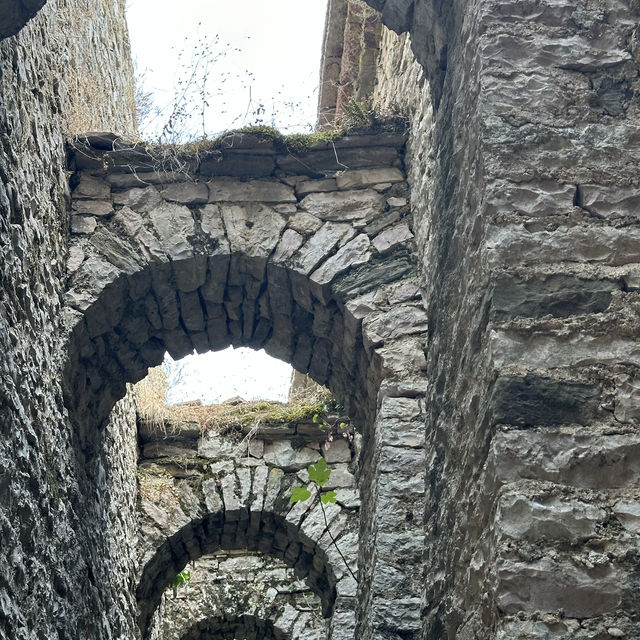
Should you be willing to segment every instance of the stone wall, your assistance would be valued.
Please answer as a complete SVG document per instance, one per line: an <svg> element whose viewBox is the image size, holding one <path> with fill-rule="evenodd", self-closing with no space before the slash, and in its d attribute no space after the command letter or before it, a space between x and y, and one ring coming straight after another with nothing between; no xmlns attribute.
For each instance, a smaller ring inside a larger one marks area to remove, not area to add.
<svg viewBox="0 0 640 640"><path fill-rule="evenodd" d="M236 554L218 554L203 558L189 565L190 581L173 594L170 589L165 595L159 608L160 623L156 637L165 640L199 640L204 637L242 638L248 640L264 640L305 637L311 640L327 640L327 621L323 618L320 600L309 588L305 581L297 578L294 570L282 562L258 553L243 552Z"/></svg>
<svg viewBox="0 0 640 640"><path fill-rule="evenodd" d="M311 637L353 640L356 583L349 570L357 574L360 499L355 476L357 454L351 428L320 427L308 417L298 421L247 423L241 430L220 431L207 415L207 406L196 412L210 429L201 434L196 424L169 417L160 425L150 428L142 426L142 454L138 470L140 535L137 549L141 568L138 590L140 623L144 638L193 638L206 629L241 624L251 628L258 620L290 638ZM324 457L332 472L324 489L337 492L337 504L321 505L315 487L309 484L307 467ZM168 585L189 562L196 563L186 568L193 572L193 582L181 592L183 599L173 603ZM308 486L313 494L307 501L292 504L289 499L294 488ZM226 567L237 573L231 581L218 574ZM283 573L270 559L277 559L291 569ZM304 587L291 580L293 574L307 583ZM328 423L337 425L340 419L335 415ZM220 561L231 553L235 558Z"/></svg>
<svg viewBox="0 0 640 640"><path fill-rule="evenodd" d="M123 96L131 89L123 17L123 3L86 2L51 2L17 35L0 41L0 540L0 638L69 637L105 638L117 635L134 637L133 557L115 543L132 534L133 458L130 404L125 400L104 431L104 442L89 460L77 445L75 433L66 417L62 393L61 296L66 284L66 251L68 184L64 138L72 118L80 127L134 129L134 116L113 93ZM76 74L90 67L92 77L80 79Z"/></svg>
<svg viewBox="0 0 640 640"><path fill-rule="evenodd" d="M484 1L452 3L389 0L381 4L383 22L412 36L384 35L376 100L383 105L399 98L414 113L406 157L416 235L423 272L423 297L429 313L427 453L424 638L637 638L638 470L637 327L638 212L637 139L638 5L632 2L536 2Z"/></svg>

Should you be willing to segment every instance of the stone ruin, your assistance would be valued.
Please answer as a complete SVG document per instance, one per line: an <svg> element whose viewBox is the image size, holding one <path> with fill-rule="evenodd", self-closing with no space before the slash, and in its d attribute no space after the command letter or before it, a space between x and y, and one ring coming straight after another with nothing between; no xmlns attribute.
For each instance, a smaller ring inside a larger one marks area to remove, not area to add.
<svg viewBox="0 0 640 640"><path fill-rule="evenodd" d="M599 640L640 637L640 346L640 143L640 7L636 0L329 0L324 42L318 124L324 129L356 104L374 128L294 147L283 139L237 133L201 149L167 150L136 142L132 71L122 2L94 0L3 0L0 4L0 611L0 639L170 637L170 619L184 621L178 637L353 638L360 640ZM357 435L341 476L348 498L324 529L314 506L289 506L284 485L304 481L305 449L322 454L317 434L296 430L281 438L263 433L246 451L205 436L144 442L130 386L168 351L175 356L232 345L263 347L329 388L344 407ZM327 540L332 524L357 572L357 584L346 574ZM162 592L190 561L195 581L173 596ZM377 130L375 113L406 117L407 131ZM264 599L252 600L246 591L250 572L264 576ZM239 563L245 567L238 581L220 577ZM186 457L190 473L175 472Z"/></svg>

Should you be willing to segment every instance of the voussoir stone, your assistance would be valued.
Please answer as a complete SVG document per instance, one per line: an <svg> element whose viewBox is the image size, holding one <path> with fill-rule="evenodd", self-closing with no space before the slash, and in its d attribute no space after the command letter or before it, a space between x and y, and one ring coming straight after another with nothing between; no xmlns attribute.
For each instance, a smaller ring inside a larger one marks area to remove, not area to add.
<svg viewBox="0 0 640 640"><path fill-rule="evenodd" d="M195 222L190 210L186 206L172 203L164 203L149 214L152 224L161 241L166 253L172 260L185 259L193 256L193 245L189 238L195 235Z"/></svg>
<svg viewBox="0 0 640 640"><path fill-rule="evenodd" d="M221 205L221 212L232 252L254 257L267 257L276 246L286 222L284 218L267 205L256 203L248 203L244 206L236 205Z"/></svg>
<svg viewBox="0 0 640 640"><path fill-rule="evenodd" d="M383 210L385 206L385 198L375 190L369 189L324 193L312 193L306 196L300 203L301 208L323 220L330 221L350 221L371 218Z"/></svg>

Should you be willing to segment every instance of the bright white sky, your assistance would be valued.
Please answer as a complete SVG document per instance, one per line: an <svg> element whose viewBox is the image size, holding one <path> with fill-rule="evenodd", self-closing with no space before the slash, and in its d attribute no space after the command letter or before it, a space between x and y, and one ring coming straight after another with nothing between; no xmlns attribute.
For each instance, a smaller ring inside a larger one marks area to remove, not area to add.
<svg viewBox="0 0 640 640"><path fill-rule="evenodd" d="M266 109L259 116L267 124L286 132L310 132L315 124L318 93L319 67L327 0L179 0L129 0L127 11L131 44L138 74L144 74L144 90L152 92L156 105L162 107L171 103L179 79L184 78L197 49L207 42L217 59L211 66L207 87L210 94L204 122L205 133L211 138L226 129L246 126L255 122L255 111L261 102ZM249 399L286 400L292 367L260 352L231 348L220 352L189 356L176 363L166 356L164 367L169 379L168 402L200 399L206 403L216 403L237 395ZM204 130L200 116L189 122L189 135L200 138ZM162 126L162 119L158 118L151 129L143 133L157 136ZM201 103L194 99L196 113Z"/></svg>
<svg viewBox="0 0 640 640"><path fill-rule="evenodd" d="M220 56L212 66L207 86L211 95L210 106L206 115L206 132L209 138L224 130L252 124L252 112L262 102L267 112L262 117L265 123L283 130L310 131L315 124L319 78L319 66L327 0L179 0L129 0L127 13L134 59L139 74L144 73L144 87L155 94L158 105L163 106L171 102L177 79L184 78L188 64L177 65L178 54L183 51L182 58L187 62L192 58L193 52L205 39ZM203 127L197 117L193 133L201 135ZM218 45L213 45L217 35L219 39ZM196 113L200 104L195 104Z"/></svg>

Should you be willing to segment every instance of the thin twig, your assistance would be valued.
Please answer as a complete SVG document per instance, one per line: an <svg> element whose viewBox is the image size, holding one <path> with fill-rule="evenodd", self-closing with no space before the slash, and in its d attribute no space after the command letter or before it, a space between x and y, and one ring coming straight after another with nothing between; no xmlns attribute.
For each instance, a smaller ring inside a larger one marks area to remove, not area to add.
<svg viewBox="0 0 640 640"><path fill-rule="evenodd" d="M320 498L320 503L323 514L327 532L334 546L338 552L346 567L349 572L357 584L358 580L357 578L351 569L345 557L342 553L338 546L336 541L330 529L325 510L321 497L319 492L318 494Z"/></svg>

